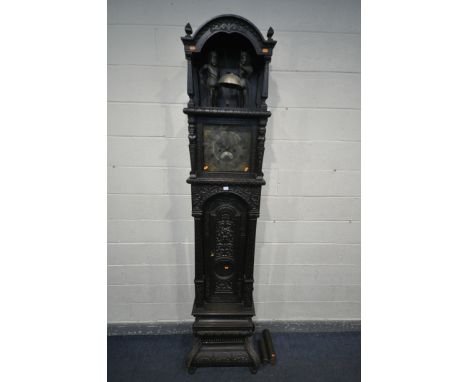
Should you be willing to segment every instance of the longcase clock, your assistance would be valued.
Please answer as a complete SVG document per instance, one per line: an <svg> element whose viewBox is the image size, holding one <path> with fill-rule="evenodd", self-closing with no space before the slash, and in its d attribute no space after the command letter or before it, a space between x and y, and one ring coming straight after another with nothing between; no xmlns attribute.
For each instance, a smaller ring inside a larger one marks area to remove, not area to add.
<svg viewBox="0 0 468 382"><path fill-rule="evenodd" d="M188 372L194 372L197 367L212 366L247 366L255 373L260 363L258 355L252 344L254 329L252 318L255 314L252 296L256 226L259 215L261 188L265 183L262 170L266 126L270 113L267 109L269 66L276 41L272 40L273 28L269 28L266 40L257 27L244 18L234 15L222 15L209 20L194 33L189 23L185 26L186 35L182 37L187 63L187 92L190 100L184 111L188 116L189 146L191 169L187 182L191 184L192 200L192 213L195 225L195 298L192 314L195 318L193 327L194 343L187 359Z"/></svg>

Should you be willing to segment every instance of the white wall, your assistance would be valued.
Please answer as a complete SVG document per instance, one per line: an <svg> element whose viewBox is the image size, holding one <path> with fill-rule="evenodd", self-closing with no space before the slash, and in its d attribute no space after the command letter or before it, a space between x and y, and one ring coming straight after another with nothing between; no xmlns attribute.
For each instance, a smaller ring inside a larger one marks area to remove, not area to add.
<svg viewBox="0 0 468 382"><path fill-rule="evenodd" d="M360 319L360 6L358 0L287 1L283 0L200 1L110 0L108 7L108 135L108 218L108 285L108 322L148 322L172 320L190 320L193 300L193 221L191 217L190 186L184 182L190 173L186 117L181 111L187 101L186 88L186 64L180 36L184 35L184 26L188 20L194 29L208 19L222 13L234 13L246 17L258 26L265 35L270 24L275 30L274 37L278 42L273 55L268 105L272 112L267 128L267 142L264 163L267 185L263 188L260 219L258 224L254 297L258 319Z"/></svg>

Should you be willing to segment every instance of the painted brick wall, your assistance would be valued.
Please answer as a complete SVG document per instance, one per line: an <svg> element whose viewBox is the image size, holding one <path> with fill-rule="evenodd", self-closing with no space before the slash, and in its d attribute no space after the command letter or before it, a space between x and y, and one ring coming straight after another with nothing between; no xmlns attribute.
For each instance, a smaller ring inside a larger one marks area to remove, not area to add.
<svg viewBox="0 0 468 382"><path fill-rule="evenodd" d="M108 218L108 301L108 322L148 322L174 320L189 320L193 299L193 221L191 217L190 188L185 182L189 172L189 161L186 117L181 111L187 101L186 88L186 64L180 39L187 21L195 28L208 19L221 13L235 13L250 19L266 34L267 27L273 26L277 43L272 60L269 105L272 115L267 126L267 140L264 164L267 184L263 189L260 220L258 224L254 297L258 319L360 319L360 6L358 0L304 0L300 1L270 0L202 0L196 1L110 0L108 7Z"/></svg>

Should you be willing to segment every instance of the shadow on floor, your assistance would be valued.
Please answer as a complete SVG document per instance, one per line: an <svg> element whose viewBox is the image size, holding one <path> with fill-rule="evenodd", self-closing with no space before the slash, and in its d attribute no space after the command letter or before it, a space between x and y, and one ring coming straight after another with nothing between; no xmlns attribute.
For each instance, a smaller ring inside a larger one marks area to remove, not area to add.
<svg viewBox="0 0 468 382"><path fill-rule="evenodd" d="M191 347L192 335L127 336L108 336L108 382L172 382L187 381L194 382L203 381L230 382L245 381L268 382L277 381L300 382L304 381L325 382L360 382L360 333L350 332L342 333L272 333L273 340L277 355L277 362L275 366L263 365L255 375L251 375L248 368L227 367L221 368L199 368L194 375L189 375L184 366L185 357ZM260 338L258 333L255 338Z"/></svg>

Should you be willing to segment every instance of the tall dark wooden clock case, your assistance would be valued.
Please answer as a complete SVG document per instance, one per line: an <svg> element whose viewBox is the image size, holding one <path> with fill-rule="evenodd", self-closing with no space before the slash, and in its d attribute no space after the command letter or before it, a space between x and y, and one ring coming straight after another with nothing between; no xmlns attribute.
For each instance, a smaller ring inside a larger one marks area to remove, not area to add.
<svg viewBox="0 0 468 382"><path fill-rule="evenodd" d="M187 182L191 184L192 198L192 213L195 225L195 299L192 313L195 318L193 327L194 343L187 359L188 372L194 372L197 367L210 366L247 366L255 373L260 363L258 355L252 344L254 307L252 296L256 226L259 215L261 188L265 183L262 170L267 119L272 115L267 109L269 66L276 41L272 40L273 28L269 28L266 40L257 27L244 18L234 15L222 15L209 20L194 33L189 23L185 26L186 35L182 37L187 63L187 92L190 100L184 111L188 116L189 146L191 169Z"/></svg>

